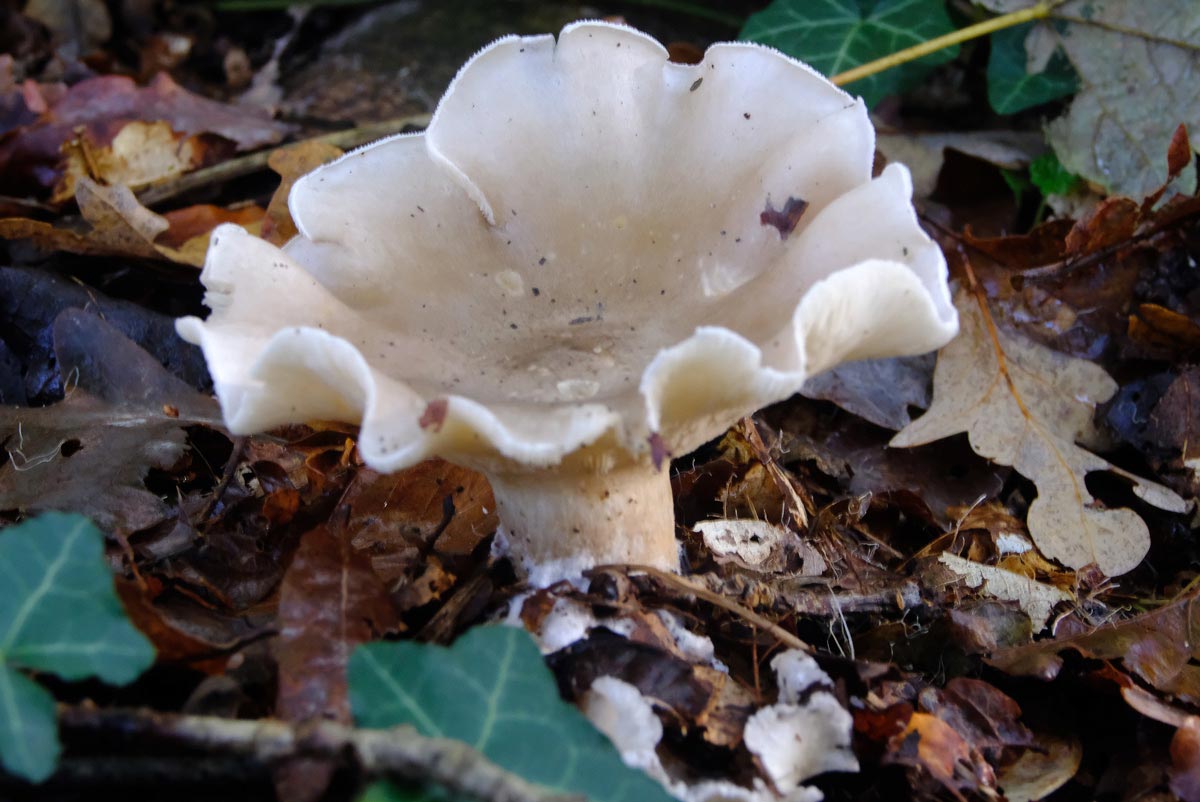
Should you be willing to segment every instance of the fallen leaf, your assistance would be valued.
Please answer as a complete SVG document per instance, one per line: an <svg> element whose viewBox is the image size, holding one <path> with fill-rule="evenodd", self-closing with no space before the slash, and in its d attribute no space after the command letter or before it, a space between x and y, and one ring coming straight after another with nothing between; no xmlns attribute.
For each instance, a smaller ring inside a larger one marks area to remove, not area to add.
<svg viewBox="0 0 1200 802"><path fill-rule="evenodd" d="M76 182L76 198L83 218L91 228L82 232L24 218L0 219L0 237L12 239L29 239L43 249L81 254L157 260L166 259L181 264L198 267L203 265L211 229L222 222L237 222L253 232L263 212L255 206L240 212L208 211L216 207L191 207L162 216L142 206L129 188L121 184L106 186L81 176ZM200 230L205 223L209 228Z"/></svg>
<svg viewBox="0 0 1200 802"><path fill-rule="evenodd" d="M72 308L60 314L54 325L55 350L65 383L72 388L63 402L46 408L0 407L0 438L8 458L0 467L0 509L30 511L58 509L88 514L104 529L131 532L156 524L167 516L166 504L141 482L150 468L170 469L185 452L185 426L197 423L221 426L218 405L164 370L159 362L98 317Z"/></svg>
<svg viewBox="0 0 1200 802"><path fill-rule="evenodd" d="M25 394L30 403L43 404L61 399L64 393L61 376L54 351L54 323L60 313L69 308L85 308L96 314L152 355L159 362L190 385L205 389L212 386L201 349L181 340L174 332L174 318L130 301L111 298L95 288L54 272L32 268L0 267L0 318L6 322L3 337L23 359Z"/></svg>
<svg viewBox="0 0 1200 802"><path fill-rule="evenodd" d="M1063 737L1037 733L1035 748L1027 749L1013 762L1004 764L998 769L997 780L1008 802L1033 802L1046 798L1073 778L1078 772L1084 751L1077 737Z"/></svg>
<svg viewBox="0 0 1200 802"><path fill-rule="evenodd" d="M1194 658L1200 658L1200 649L1191 633L1200 628L1200 606L1195 604L1195 594L1178 597L1156 610L1127 619L1044 641L995 652L986 661L994 666L1013 675L1035 676L1047 680L1055 677L1063 664L1059 652L1071 649L1089 658L1104 660L1120 660L1124 668L1159 690L1193 704L1200 702L1200 667L1191 663Z"/></svg>
<svg viewBox="0 0 1200 802"><path fill-rule="evenodd" d="M268 166L283 179L269 201L261 235L268 241L281 246L298 233L287 206L288 196L295 181L316 168L341 156L343 151L333 145L317 140L309 139L272 152L268 158Z"/></svg>
<svg viewBox="0 0 1200 802"><path fill-rule="evenodd" d="M321 526L304 534L281 583L278 616L279 635L272 646L279 667L275 715L286 721L331 720L346 723L351 721L346 671L354 646L375 640L398 627L397 615L383 581L372 570L369 558L354 549L343 526ZM278 765L273 773L281 799L314 801L323 794L337 764L332 761L301 758Z"/></svg>
<svg viewBox="0 0 1200 802"><path fill-rule="evenodd" d="M1147 196L1164 183L1162 153L1166 153L1177 126L1184 122L1195 130L1200 123L1200 7L1191 0L1162 0L1148 4L1121 0L1070 0L1053 8L1049 18L1033 27L1025 43L1029 53L1059 45L1079 75L1079 89L1065 114L1047 125L1049 141L1065 167L1115 194L1136 198ZM976 0L993 11L1004 12L1032 6L1034 0ZM1193 172L1182 189L1187 193L1196 182Z"/></svg>
<svg viewBox="0 0 1200 802"><path fill-rule="evenodd" d="M891 433L835 410L832 414L818 404L795 400L768 410L761 416L780 433L783 451L782 461L788 465L813 459L821 471L843 482L844 491L852 495L887 494L894 498L904 497L905 503L923 517L951 527L958 519L948 511L995 497L1001 490L1009 469L992 465L978 457L962 438L934 446L905 449L886 448Z"/></svg>
<svg viewBox="0 0 1200 802"><path fill-rule="evenodd" d="M994 326L974 295L964 289L956 299L961 328L959 336L940 352L934 378L934 402L926 414L896 435L890 445L905 447L929 443L965 431L977 454L1013 468L1036 483L1039 494L1030 507L1027 522L1030 534L1043 554L1075 569L1095 563L1106 576L1117 576L1136 568L1149 549L1149 534L1145 523L1133 510L1100 508L1085 486L1086 474L1101 470L1114 471L1133 483L1135 493L1150 503L1173 512L1184 512L1189 505L1172 491L1125 472L1076 444L1094 437L1092 417L1096 405L1115 394L1117 385L1100 366L1058 353Z"/></svg>
<svg viewBox="0 0 1200 802"><path fill-rule="evenodd" d="M75 181L82 176L136 188L226 158L232 151L252 149L279 141L289 128L250 110L223 104L186 91L163 72L142 88L125 76L102 76L81 81L56 96L47 97L45 107L36 120L18 128L0 140L0 181L12 192L48 196L57 203L75 196Z"/></svg>
<svg viewBox="0 0 1200 802"><path fill-rule="evenodd" d="M397 579L404 571L397 573L393 558L416 545L433 546L439 553L453 557L469 556L483 539L489 536L497 526L496 507L490 486L482 475L439 459L431 459L408 469L385 475L363 469L344 500L352 511L348 526L354 533L354 548L370 553L376 570L387 582Z"/></svg>
<svg viewBox="0 0 1200 802"><path fill-rule="evenodd" d="M1185 802L1200 802L1200 717L1189 716L1186 722L1176 732L1171 741L1170 750L1172 765L1170 771L1170 789Z"/></svg>
<svg viewBox="0 0 1200 802"><path fill-rule="evenodd" d="M877 134L876 148L890 162L900 162L909 167L912 175L914 197L927 198L935 192L948 150L959 152L1007 170L1024 170L1045 147L1043 136L1038 132L1006 130L992 130L961 132L914 132L880 129Z"/></svg>
<svg viewBox="0 0 1200 802"><path fill-rule="evenodd" d="M903 731L890 739L884 762L921 768L946 789L955 792L967 789L994 789L995 781L989 766L967 741L948 724L936 716L928 713L914 712Z"/></svg>
<svg viewBox="0 0 1200 802"><path fill-rule="evenodd" d="M913 406L924 409L929 406L931 380L934 363L933 354L922 356L860 361L844 364L807 379L800 392L807 397L830 401L852 413L884 428L898 430L911 423L908 407Z"/></svg>
<svg viewBox="0 0 1200 802"><path fill-rule="evenodd" d="M1055 604L1074 601L1074 596L1058 588L1003 569L964 559L946 551L938 560L960 576L970 588L981 588L988 594L1004 600L1016 601L1024 612L1029 615L1035 631L1043 630Z"/></svg>

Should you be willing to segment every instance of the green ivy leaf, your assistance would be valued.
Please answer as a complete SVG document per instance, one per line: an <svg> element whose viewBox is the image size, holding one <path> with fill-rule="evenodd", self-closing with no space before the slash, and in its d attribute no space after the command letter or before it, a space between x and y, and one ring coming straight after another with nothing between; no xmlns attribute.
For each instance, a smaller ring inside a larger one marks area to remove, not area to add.
<svg viewBox="0 0 1200 802"><path fill-rule="evenodd" d="M738 38L772 46L830 76L951 32L954 27L946 12L943 0L775 0L770 6L748 18ZM870 107L886 96L901 92L918 84L933 67L954 58L959 50L954 46L847 85L848 92L861 95Z"/></svg>
<svg viewBox="0 0 1200 802"><path fill-rule="evenodd" d="M350 660L348 674L351 705L357 724L381 729L407 723L425 735L463 740L501 767L557 792L581 793L598 802L669 802L670 796L649 777L624 765L615 747L576 708L560 699L554 678L530 636L522 629L500 626L474 627L449 648L411 642L375 643L357 647Z"/></svg>
<svg viewBox="0 0 1200 802"><path fill-rule="evenodd" d="M1061 163L1053 151L1048 151L1033 160L1030 164L1029 170L1031 182L1040 190L1043 196L1066 194L1075 187L1080 180L1079 176L1072 173Z"/></svg>
<svg viewBox="0 0 1200 802"><path fill-rule="evenodd" d="M0 532L0 761L9 772L34 782L42 781L54 771L59 751L54 700L49 693L17 670L28 669L50 673L69 681L93 676L115 685L130 682L154 662L154 646L126 619L104 558L103 534L86 518L74 514L48 513Z"/></svg>
<svg viewBox="0 0 1200 802"><path fill-rule="evenodd" d="M1057 49L1040 73L1027 73L1026 40L1035 23L1028 23L998 31L992 35L987 77L989 103L998 114L1010 114L1074 94L1078 87L1078 76L1063 52Z"/></svg>

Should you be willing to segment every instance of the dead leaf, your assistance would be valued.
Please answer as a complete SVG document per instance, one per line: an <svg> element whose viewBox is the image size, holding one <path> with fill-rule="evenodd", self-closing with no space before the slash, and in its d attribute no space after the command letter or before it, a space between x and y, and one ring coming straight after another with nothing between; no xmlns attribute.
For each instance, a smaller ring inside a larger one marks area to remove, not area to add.
<svg viewBox="0 0 1200 802"><path fill-rule="evenodd" d="M1048 139L1065 167L1116 194L1142 199L1164 182L1162 154L1167 152L1178 124L1185 123L1195 131L1200 122L1200 8L1191 0L1161 0L1147 4L1120 0L1070 0L1053 8L1049 19L1033 27L1025 46L1032 54L1049 40L1062 47L1080 77L1080 87L1065 114L1047 126ZM1033 6L1033 0L978 0L994 12ZM1196 181L1193 173L1182 191L1190 192Z"/></svg>
<svg viewBox="0 0 1200 802"><path fill-rule="evenodd" d="M1085 476L1092 471L1115 471L1133 483L1135 493L1150 503L1173 512L1184 512L1188 505L1169 489L1127 473L1077 445L1094 437L1092 417L1096 405L1114 395L1118 386L1100 366L1058 353L1011 333L989 328L990 321L974 294L962 290L956 299L961 325L960 334L940 353L934 379L934 402L926 414L895 436L890 445L905 447L924 444L966 431L975 451L986 458L1014 468L1037 484L1039 494L1030 507L1027 522L1031 536L1043 554L1075 569L1094 563L1108 576L1117 576L1136 568L1150 547L1146 524L1132 509L1101 509L1085 486Z"/></svg>
<svg viewBox="0 0 1200 802"><path fill-rule="evenodd" d="M354 531L354 546L371 554L376 571L388 582L399 578L389 558L418 544L431 545L444 555L462 557L470 554L497 526L495 505L490 486L482 475L439 459L433 459L387 476L363 469L344 500L351 508L350 530Z"/></svg>
<svg viewBox="0 0 1200 802"><path fill-rule="evenodd" d="M1044 799L1071 780L1078 772L1084 751L1077 737L1063 737L1037 733L1034 748L1025 750L1015 761L1002 765L998 770L997 780L1008 802L1033 802Z"/></svg>
<svg viewBox="0 0 1200 802"><path fill-rule="evenodd" d="M238 222L253 233L262 212L256 206L240 212L204 212L215 207L192 207L172 213L173 219L159 215L141 205L130 189L123 185L104 186L82 176L76 183L76 197L82 216L91 228L82 232L24 218L0 219L0 237L12 239L29 239L42 249L82 254L158 260L165 259L181 264L198 267L203 265L211 229L221 222ZM211 222L207 230L197 231L201 224ZM173 221L179 227L175 233L171 231ZM193 234L182 240L182 232Z"/></svg>
<svg viewBox="0 0 1200 802"><path fill-rule="evenodd" d="M296 180L316 168L341 156L343 151L332 145L312 138L272 152L268 159L268 166L280 176L282 180L272 197L267 209L262 235L267 241L281 246L299 233L287 207L288 196Z"/></svg>
<svg viewBox="0 0 1200 802"><path fill-rule="evenodd" d="M398 627L396 612L383 582L372 569L369 558L352 548L347 531L336 525L318 527L304 534L281 584L278 617L280 632L272 647L278 662L278 685L275 714L283 720L297 722L327 719L347 724L351 721L346 670L353 647L376 639ZM335 761L299 758L276 767L274 775L281 799L305 801L321 798L336 765Z"/></svg>
<svg viewBox="0 0 1200 802"><path fill-rule="evenodd" d="M947 552L940 556L939 561L960 576L969 587L982 589L988 594L1000 599L1016 601L1024 612L1029 615L1035 631L1043 630L1055 604L1074 601L1074 596L1058 588L1000 568L970 561Z"/></svg>
<svg viewBox="0 0 1200 802"><path fill-rule="evenodd" d="M909 166L913 180L913 195L918 198L928 198L935 190L948 150L957 151L1007 170L1022 170L1045 148L1041 135L1027 131L997 130L956 132L922 132L890 131L880 129L877 134L876 148L890 162L899 162Z"/></svg>
<svg viewBox="0 0 1200 802"><path fill-rule="evenodd" d="M36 120L21 127L0 140L0 181L13 193L49 196L56 203L74 197L76 179L83 177L124 184L134 188L224 159L236 150L248 150L279 141L289 127L269 120L252 110L227 105L186 91L162 72L143 88L123 76L102 76L81 81L59 95L46 97L45 107Z"/></svg>
<svg viewBox="0 0 1200 802"><path fill-rule="evenodd" d="M1200 324L1195 323L1191 318L1156 304L1144 303L1137 306L1136 314L1130 316L1128 323L1128 337L1139 345L1151 351L1157 351L1168 357L1185 357L1200 351Z"/></svg>
<svg viewBox="0 0 1200 802"><path fill-rule="evenodd" d="M1170 789L1185 802L1200 802L1200 717L1189 716L1186 722L1175 732L1170 745L1170 750L1172 765L1170 771Z"/></svg>
<svg viewBox="0 0 1200 802"><path fill-rule="evenodd" d="M970 744L948 724L936 716L928 713L914 712L903 731L889 741L885 762L910 766L923 769L936 781L957 796L957 792L964 789L995 789L995 779L990 767Z"/></svg>
<svg viewBox="0 0 1200 802"><path fill-rule="evenodd" d="M1100 202L1087 217L1079 221L1066 236L1065 243L1067 256L1074 257L1096 252L1129 240L1135 232L1141 220L1141 212L1139 204L1126 197L1110 197Z"/></svg>
<svg viewBox="0 0 1200 802"><path fill-rule="evenodd" d="M0 407L0 438L8 458L0 467L0 509L76 511L91 516L101 528L129 533L156 524L167 516L166 504L141 482L150 468L171 468L185 452L185 426L197 423L220 426L220 412L213 398L200 394L169 373L152 357L102 320L78 309L67 309L55 320L54 337L59 366L69 390L66 400L48 408Z"/></svg>
<svg viewBox="0 0 1200 802"><path fill-rule="evenodd" d="M1121 621L1064 635L1056 638L993 653L986 662L1013 675L1036 676L1047 680L1055 677L1063 664L1059 652L1072 649L1089 658L1104 660L1120 660L1124 668L1162 692L1172 694L1192 704L1200 703L1200 667L1191 663L1192 658L1200 658L1200 648L1193 635L1200 627L1200 608L1193 593L1178 598L1156 610Z"/></svg>
<svg viewBox="0 0 1200 802"><path fill-rule="evenodd" d="M830 401L852 413L884 428L898 430L911 423L908 406L915 406L923 409L929 406L931 377L934 365L933 354L922 356L860 361L844 364L808 379L800 390L802 394L810 398Z"/></svg>

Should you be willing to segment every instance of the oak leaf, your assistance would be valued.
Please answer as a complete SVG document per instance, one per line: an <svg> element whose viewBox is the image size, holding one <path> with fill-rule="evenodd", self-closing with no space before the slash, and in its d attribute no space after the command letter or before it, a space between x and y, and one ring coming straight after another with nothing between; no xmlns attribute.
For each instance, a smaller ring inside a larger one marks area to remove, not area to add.
<svg viewBox="0 0 1200 802"><path fill-rule="evenodd" d="M962 333L940 353L934 376L934 400L928 412L896 435L890 445L903 447L921 445L965 431L977 454L998 463L1011 466L1035 483L1039 494L1029 509L1027 525L1036 545L1047 556L1075 569L1094 563L1108 577L1123 574L1137 566L1150 548L1147 525L1132 509L1103 509L1086 489L1085 476L1092 471L1114 471L1133 483L1134 492L1149 503L1172 512L1185 512L1187 503L1170 490L1123 471L1077 444L1095 437L1092 421L1095 406L1113 396L1117 383L1098 365L1055 352L1017 335L997 330L971 294L964 291L956 298Z"/></svg>

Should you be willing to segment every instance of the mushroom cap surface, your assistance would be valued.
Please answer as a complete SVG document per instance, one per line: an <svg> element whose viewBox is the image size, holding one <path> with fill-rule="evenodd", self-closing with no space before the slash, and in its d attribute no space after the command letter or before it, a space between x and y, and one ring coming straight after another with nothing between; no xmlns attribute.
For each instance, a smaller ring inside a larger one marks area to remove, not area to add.
<svg viewBox="0 0 1200 802"><path fill-rule="evenodd" d="M332 419L361 423L360 450L369 466L392 471L435 455L487 472L578 461L597 471L646 458L655 442L680 455L718 434L739 417L796 392L807 376L845 360L925 352L943 346L958 330L942 254L915 221L908 170L893 164L872 180L874 132L863 104L802 64L762 45L714 44L696 66L671 63L659 42L626 26L589 21L566 26L559 36L501 38L469 60L449 87L425 133L381 139L298 180L288 201L300 233L281 250L233 225L215 232L202 276L212 315L178 321L180 335L203 347L230 430L247 434L297 420Z"/></svg>

